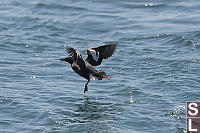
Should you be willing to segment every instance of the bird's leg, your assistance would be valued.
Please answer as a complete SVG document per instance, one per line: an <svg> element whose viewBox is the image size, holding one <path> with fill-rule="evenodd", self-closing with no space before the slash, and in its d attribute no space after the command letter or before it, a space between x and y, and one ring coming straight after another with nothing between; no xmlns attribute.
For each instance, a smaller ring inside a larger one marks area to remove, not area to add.
<svg viewBox="0 0 200 133"><path fill-rule="evenodd" d="M88 79L87 83L85 85L84 94L87 90L88 92L88 87L87 86L90 81L90 79Z"/></svg>
<svg viewBox="0 0 200 133"><path fill-rule="evenodd" d="M110 79L112 77L103 76L103 78Z"/></svg>

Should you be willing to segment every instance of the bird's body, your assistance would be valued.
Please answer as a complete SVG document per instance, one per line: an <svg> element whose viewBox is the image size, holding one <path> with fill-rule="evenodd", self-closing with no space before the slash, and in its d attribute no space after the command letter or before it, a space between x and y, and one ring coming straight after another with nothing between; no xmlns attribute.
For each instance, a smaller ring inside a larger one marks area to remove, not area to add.
<svg viewBox="0 0 200 133"><path fill-rule="evenodd" d="M85 85L84 93L89 90L87 86L90 81L90 79L97 80L101 80L104 78L110 79L107 77L105 72L101 72L97 70L92 66L95 66L100 65L103 59L105 59L109 57L113 54L114 50L115 50L116 44L107 44L109 45L104 45L97 47L88 49L87 52L88 56L86 60L84 61L81 54L79 52L72 48L67 48L67 52L71 55L65 58L59 60L65 61L71 64L72 69L78 74L82 77L88 80L86 84Z"/></svg>

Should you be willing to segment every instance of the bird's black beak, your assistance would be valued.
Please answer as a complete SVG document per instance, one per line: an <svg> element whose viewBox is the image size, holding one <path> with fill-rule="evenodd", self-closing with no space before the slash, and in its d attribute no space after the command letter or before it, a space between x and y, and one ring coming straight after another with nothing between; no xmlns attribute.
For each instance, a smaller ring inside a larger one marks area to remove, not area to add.
<svg viewBox="0 0 200 133"><path fill-rule="evenodd" d="M72 59L69 57L65 57L67 58L62 58L59 60L67 62L71 64L73 63Z"/></svg>
<svg viewBox="0 0 200 133"><path fill-rule="evenodd" d="M63 59L59 59L62 61L66 61L66 58L61 58Z"/></svg>

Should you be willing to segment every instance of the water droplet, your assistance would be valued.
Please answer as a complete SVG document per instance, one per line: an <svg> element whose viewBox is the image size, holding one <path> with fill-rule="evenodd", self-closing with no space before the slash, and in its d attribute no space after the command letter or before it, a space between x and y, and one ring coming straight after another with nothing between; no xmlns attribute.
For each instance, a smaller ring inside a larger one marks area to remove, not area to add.
<svg viewBox="0 0 200 133"><path fill-rule="evenodd" d="M37 77L33 75L29 76L34 79Z"/></svg>
<svg viewBox="0 0 200 133"><path fill-rule="evenodd" d="M152 65L150 64L152 63L147 61L146 63Z"/></svg>
<svg viewBox="0 0 200 133"><path fill-rule="evenodd" d="M153 4L151 2L150 4L146 4L144 5L145 7L149 6L153 6Z"/></svg>

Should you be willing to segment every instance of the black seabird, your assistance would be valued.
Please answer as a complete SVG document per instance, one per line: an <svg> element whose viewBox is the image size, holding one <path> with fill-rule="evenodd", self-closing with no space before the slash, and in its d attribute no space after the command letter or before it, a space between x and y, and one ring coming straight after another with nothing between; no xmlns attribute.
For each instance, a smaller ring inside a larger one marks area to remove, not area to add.
<svg viewBox="0 0 200 133"><path fill-rule="evenodd" d="M84 61L82 58L82 56L79 51L74 50L76 49L70 48L70 47L65 50L71 55L65 58L59 60L65 61L71 64L72 69L82 77L83 77L88 80L86 84L85 85L84 93L89 90L87 86L90 81L90 79L97 80L101 80L104 78L110 79L110 77L107 77L105 72L101 72L95 69L93 66L96 66L101 64L102 60L107 58L111 56L112 56L113 53L117 45L118 44L106 44L108 45L96 46L98 47L89 48L87 51L88 56L86 60Z"/></svg>

